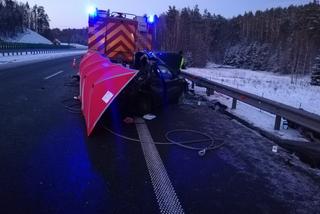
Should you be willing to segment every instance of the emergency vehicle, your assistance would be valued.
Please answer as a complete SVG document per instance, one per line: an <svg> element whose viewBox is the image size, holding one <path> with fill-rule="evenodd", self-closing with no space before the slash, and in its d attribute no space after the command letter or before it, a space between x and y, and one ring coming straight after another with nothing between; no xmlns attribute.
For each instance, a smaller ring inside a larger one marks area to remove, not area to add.
<svg viewBox="0 0 320 214"><path fill-rule="evenodd" d="M171 54L153 52L156 32L155 16L137 16L132 14L119 12L112 12L105 10L91 9L89 17L88 40L89 51L83 58L80 65L80 97L82 104L82 109L86 122L88 135L90 135L101 117L110 113L113 117L120 112L125 116L135 116L150 113L169 104L178 102L186 87L186 82L183 78L179 76L179 68L180 62L179 57L174 58ZM176 60L176 64L171 62ZM130 64L130 68L126 67ZM112 113L113 110L117 111Z"/></svg>

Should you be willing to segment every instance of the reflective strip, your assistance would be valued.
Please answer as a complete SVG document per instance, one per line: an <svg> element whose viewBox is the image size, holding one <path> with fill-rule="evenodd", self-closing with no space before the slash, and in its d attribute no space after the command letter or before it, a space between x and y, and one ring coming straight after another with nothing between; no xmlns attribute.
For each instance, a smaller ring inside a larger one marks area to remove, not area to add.
<svg viewBox="0 0 320 214"><path fill-rule="evenodd" d="M97 40L92 41L94 42L89 43L89 47L92 47L96 45L100 40L105 39L105 35L103 35L101 36L97 38L95 39Z"/></svg>
<svg viewBox="0 0 320 214"><path fill-rule="evenodd" d="M131 37L132 39L131 34L134 32L129 32L127 28L123 25L121 25L118 27L106 36L108 37L106 38L111 38L118 33L122 31L123 32L127 35L128 35L129 39Z"/></svg>
<svg viewBox="0 0 320 214"><path fill-rule="evenodd" d="M136 126L144 155L151 180L156 197L159 207L161 214L169 214L173 213L176 214L180 214L184 213L183 209L177 196L173 186L170 180L164 165L161 159L148 128L144 120L140 118L135 120Z"/></svg>
<svg viewBox="0 0 320 214"><path fill-rule="evenodd" d="M89 43L91 43L95 40L100 36L101 36L106 33L106 27L105 27L99 31L96 33L95 32L93 36L89 38Z"/></svg>
<svg viewBox="0 0 320 214"><path fill-rule="evenodd" d="M107 34L108 34L117 28L118 25L119 27L119 24L114 22L110 23L108 23L107 26Z"/></svg>
<svg viewBox="0 0 320 214"><path fill-rule="evenodd" d="M134 48L128 41L127 43L127 39L123 36L122 35L118 37L116 37L118 38L114 40L107 45L107 48L110 49L114 46L118 44L118 43L122 41L125 46L127 46L127 48L133 51L134 49Z"/></svg>
<svg viewBox="0 0 320 214"><path fill-rule="evenodd" d="M123 36L125 41L129 43L133 46L135 46L134 38L132 36L128 35L121 31L119 32L112 37L107 37L107 38L106 42L109 43L118 38L121 36Z"/></svg>
<svg viewBox="0 0 320 214"><path fill-rule="evenodd" d="M91 48L90 49L94 50L98 50L98 49L102 44L103 46L105 42L105 38L102 39L96 44Z"/></svg>
<svg viewBox="0 0 320 214"><path fill-rule="evenodd" d="M112 47L107 49L106 52L107 55L112 52L116 50L117 48L121 47L127 51L125 52L131 52L132 54L133 50L131 50L126 46L124 45L123 41L120 41L120 42L116 44L116 45Z"/></svg>
<svg viewBox="0 0 320 214"><path fill-rule="evenodd" d="M133 59L132 53L134 52L135 48L134 34L135 32L135 26L134 26L130 24L123 23L119 23L111 26L107 25L106 42L106 53L109 58L113 58L121 54L125 59L129 61Z"/></svg>

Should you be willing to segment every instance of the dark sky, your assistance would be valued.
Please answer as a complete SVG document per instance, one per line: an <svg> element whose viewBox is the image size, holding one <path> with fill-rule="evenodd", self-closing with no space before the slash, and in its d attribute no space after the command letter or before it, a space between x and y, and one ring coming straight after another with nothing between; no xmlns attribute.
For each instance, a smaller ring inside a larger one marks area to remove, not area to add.
<svg viewBox="0 0 320 214"><path fill-rule="evenodd" d="M118 11L132 13L137 15L150 14L159 14L166 11L169 5L174 5L179 9L187 6L192 7L197 4L201 10L207 9L212 13L220 14L226 17L230 17L242 14L246 11L250 11L263 10L268 8L281 6L282 8L293 4L298 5L310 2L313 0L156 0L158 1L145 0L81 0L28 0L29 4L32 5L36 4L44 6L51 20L50 25L52 27L67 28L79 28L87 26L87 9L90 5L94 5L100 9L109 9L112 11Z"/></svg>

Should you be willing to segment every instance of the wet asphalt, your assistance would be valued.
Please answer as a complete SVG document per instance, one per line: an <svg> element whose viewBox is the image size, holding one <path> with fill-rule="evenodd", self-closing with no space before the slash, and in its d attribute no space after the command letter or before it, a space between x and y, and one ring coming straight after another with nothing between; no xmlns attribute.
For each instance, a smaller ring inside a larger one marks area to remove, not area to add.
<svg viewBox="0 0 320 214"><path fill-rule="evenodd" d="M86 136L84 119L81 115L65 108L65 100L77 95L78 91L70 77L76 73L71 66L73 57L58 59L0 71L0 213L160 213L159 208L141 147L139 143L123 140L109 133L99 125L91 138ZM154 140L164 142L166 133L176 129L191 129L206 133L213 137L216 143L226 143L223 147L208 152L202 157L194 150L190 150L174 145L157 145L158 151L185 213L320 213L320 185L319 172L302 163L293 155L280 148L278 153L272 153L272 146L276 145L221 113L208 108L207 106L189 103L169 106L161 112L156 113L157 119L146 122ZM122 135L137 138L136 125L108 121L107 124ZM60 71L64 72L46 80L46 78Z"/></svg>

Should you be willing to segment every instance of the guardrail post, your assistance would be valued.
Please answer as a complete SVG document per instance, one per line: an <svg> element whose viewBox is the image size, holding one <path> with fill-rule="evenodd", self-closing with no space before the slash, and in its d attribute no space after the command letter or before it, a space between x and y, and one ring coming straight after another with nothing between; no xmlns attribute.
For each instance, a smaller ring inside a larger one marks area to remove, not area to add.
<svg viewBox="0 0 320 214"><path fill-rule="evenodd" d="M236 109L237 103L237 99L233 98L232 103L232 109Z"/></svg>
<svg viewBox="0 0 320 214"><path fill-rule="evenodd" d="M276 130L280 130L281 122L281 116L276 115L274 129Z"/></svg>
<svg viewBox="0 0 320 214"><path fill-rule="evenodd" d="M209 88L206 89L206 94L208 97L212 95L214 95L214 90Z"/></svg>

